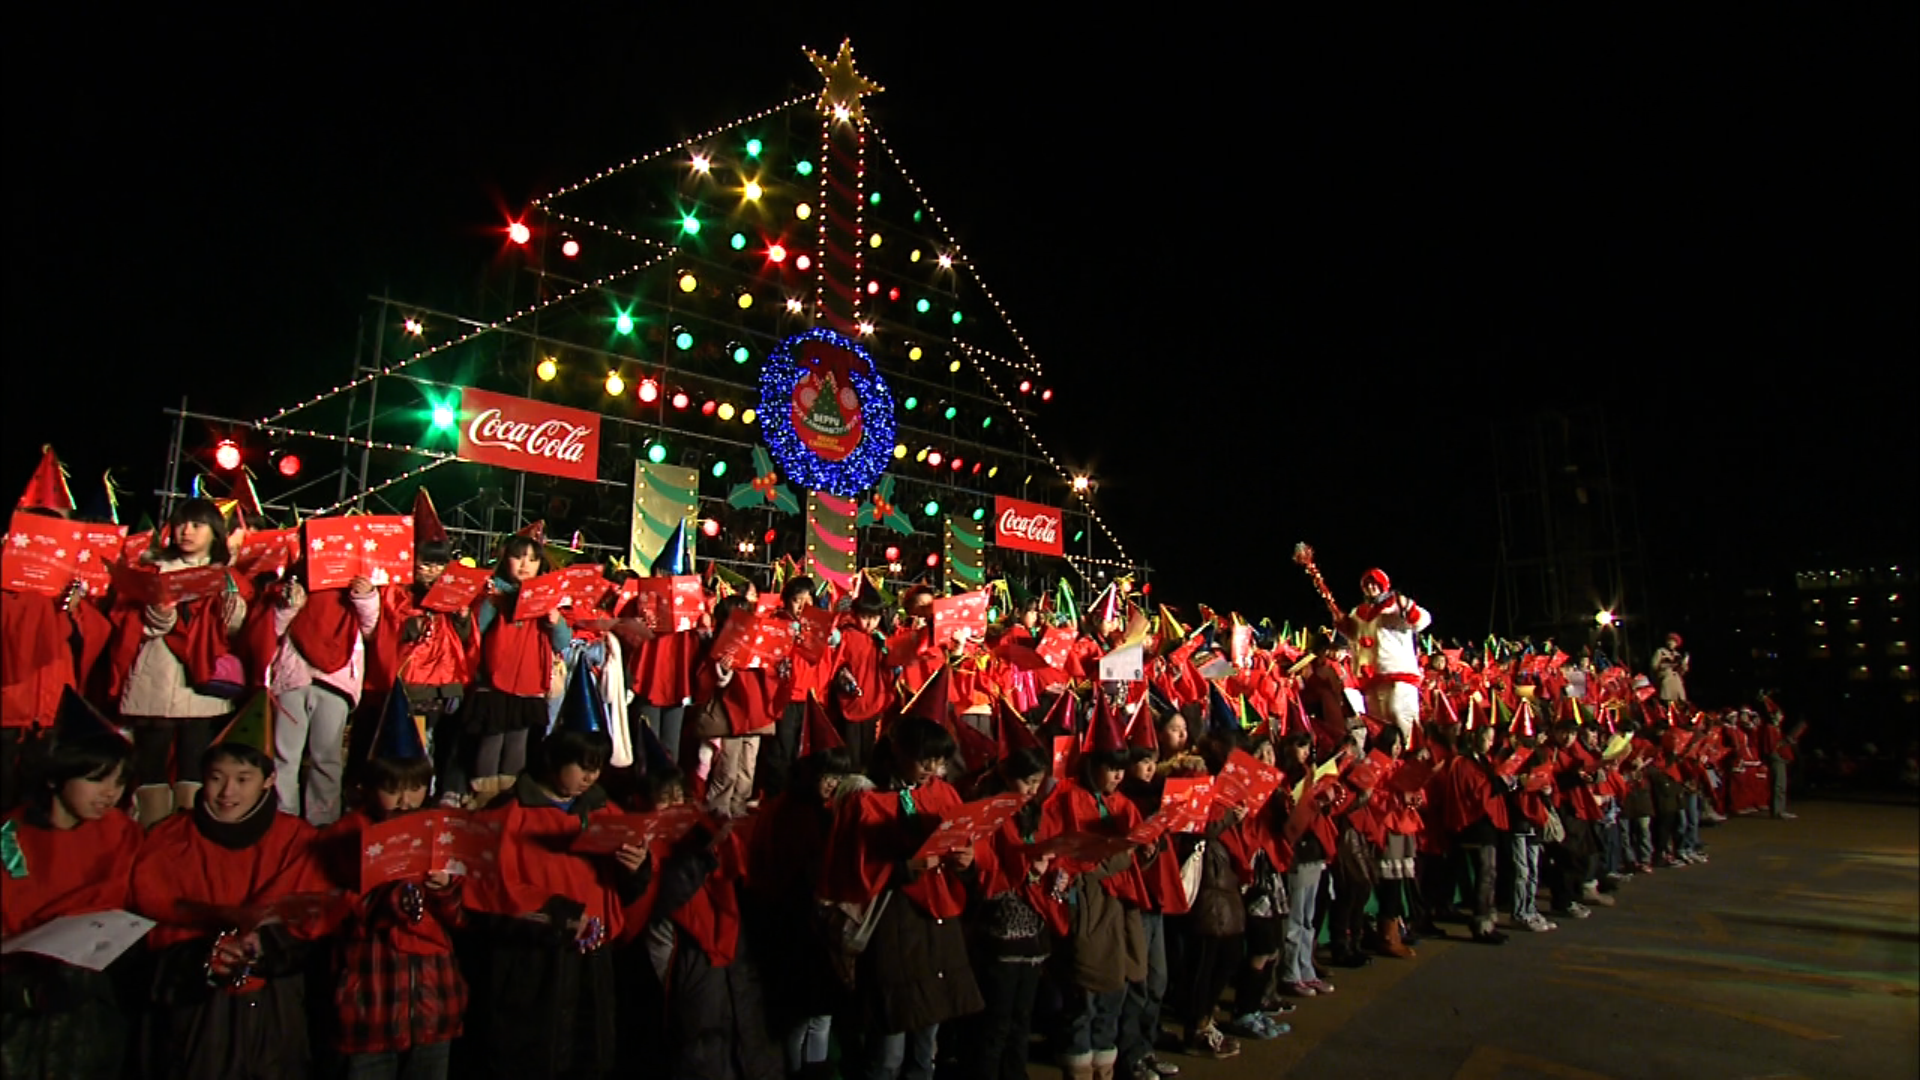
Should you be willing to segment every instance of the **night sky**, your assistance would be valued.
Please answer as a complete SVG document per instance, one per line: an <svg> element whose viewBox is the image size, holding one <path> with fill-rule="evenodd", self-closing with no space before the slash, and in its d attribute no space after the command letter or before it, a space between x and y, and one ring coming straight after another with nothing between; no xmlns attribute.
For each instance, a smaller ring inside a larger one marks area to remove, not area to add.
<svg viewBox="0 0 1920 1080"><path fill-rule="evenodd" d="M142 493L158 483L168 435L159 410L185 393L203 411L250 418L345 374L366 295L459 296L498 245L499 224L543 191L817 85L801 46L828 52L850 33L863 71L887 88L868 107L1046 364L1063 403L1038 428L1056 454L1100 477L1100 505L1133 553L1154 565L1161 597L1301 620L1323 614L1302 576L1283 560L1295 539L1313 540L1338 591L1374 563L1441 614L1443 634L1484 635L1494 548L1491 423L1557 403L1604 405L1639 502L1656 589L1692 569L1752 574L1816 558L1895 559L1916 549L1915 118L1913 9L1883 19L1821 8L1790 22L1469 22L1322 27L1141 24L1043 36L967 26L961 13L925 21L775 18L718 10L715 26L641 5L620 15L344 19L272 11L192 25L194 13L73 22L34 43L43 65L9 64L8 374L3 475L24 483L40 442L54 441L83 493L109 464Z"/></svg>

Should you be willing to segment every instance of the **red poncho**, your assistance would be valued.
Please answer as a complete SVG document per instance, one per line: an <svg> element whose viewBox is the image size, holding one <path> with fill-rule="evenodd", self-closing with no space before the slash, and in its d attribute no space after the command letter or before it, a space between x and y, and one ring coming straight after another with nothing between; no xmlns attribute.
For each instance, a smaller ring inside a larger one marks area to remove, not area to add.
<svg viewBox="0 0 1920 1080"><path fill-rule="evenodd" d="M131 909L159 923L146 940L154 950L207 935L213 928L178 909L179 900L230 907L253 907L290 894L327 891L329 886L311 850L316 831L305 820L268 808L257 812L273 814L273 821L259 840L243 848L230 850L204 835L193 813L177 814L158 824L146 836L134 865L131 880Z"/></svg>
<svg viewBox="0 0 1920 1080"><path fill-rule="evenodd" d="M830 902L867 904L896 881L896 875L945 816L957 811L963 802L955 790L943 780L932 779L910 790L913 812L907 813L901 791L863 792L841 801L829 836L820 897ZM958 918L965 910L968 892L960 875L942 866L919 874L898 889L899 893L932 918ZM983 875L991 875L992 847L985 840L975 847L976 864Z"/></svg>
<svg viewBox="0 0 1920 1080"><path fill-rule="evenodd" d="M116 810L97 821L84 821L69 831L29 824L25 807L8 814L1 828L12 838L0 845L17 844L24 863L24 877L0 872L0 936L11 936L64 916L126 909L133 868L142 840L141 830L130 818Z"/></svg>

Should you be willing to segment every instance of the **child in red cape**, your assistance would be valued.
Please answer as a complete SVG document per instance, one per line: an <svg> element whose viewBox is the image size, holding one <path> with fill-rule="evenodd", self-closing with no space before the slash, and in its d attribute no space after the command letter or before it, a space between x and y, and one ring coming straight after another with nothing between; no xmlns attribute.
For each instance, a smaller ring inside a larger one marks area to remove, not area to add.
<svg viewBox="0 0 1920 1080"><path fill-rule="evenodd" d="M56 709L54 738L36 747L26 763L27 799L0 823L0 851L7 868L0 876L0 936L11 937L59 918L126 908L132 867L142 839L139 827L116 807L124 794L132 747L68 687ZM9 1077L44 1078L118 1075L123 1067L129 1032L125 1009L109 976L22 951L0 958L0 1011L4 1012L4 1041L0 1043L0 1071Z"/></svg>
<svg viewBox="0 0 1920 1080"><path fill-rule="evenodd" d="M938 775L957 748L951 734L939 724L916 716L892 720L879 744L870 777L875 790L858 793L840 804L828 842L821 900L868 909L877 902L882 904L856 966L857 1006L869 1031L865 1076L888 1078L906 1071L929 1077L934 1071L935 1040L941 1024L979 1011L983 1004L968 958L961 918L991 855L987 842L933 861L914 857L941 819L962 805L957 792ZM903 1071L909 1053L913 1064Z"/></svg>
<svg viewBox="0 0 1920 1080"><path fill-rule="evenodd" d="M886 662L886 646L879 629L887 603L876 589L864 588L853 598L851 611L841 616L839 630L841 637L836 653L838 668L830 699L854 767L863 767L871 756L877 720L895 702L891 674Z"/></svg>
<svg viewBox="0 0 1920 1080"><path fill-rule="evenodd" d="M993 870L981 883L982 902L970 913L976 932L972 961L985 1006L964 1046L965 1075L975 1080L991 1080L1026 1075L1032 1014L1044 969L1056 942L1069 934L1068 913L1061 894L1066 878L1052 868L1052 855L1031 856L1026 848L1038 839L1042 825L1039 793L1050 771L1050 760L1038 749L1022 747L1011 752L983 777L971 797L978 799L1000 794L1018 795L1029 799L989 840L994 853Z"/></svg>
<svg viewBox="0 0 1920 1080"><path fill-rule="evenodd" d="M1071 931L1072 976L1066 991L1066 1028L1062 1042L1062 1057L1070 1076L1109 1076L1117 1063L1120 1019L1128 986L1146 978L1146 941L1140 913L1149 903L1146 884L1130 847L1096 866L1070 861L1061 868L1075 874L1070 903L1079 909ZM1077 776L1059 785L1044 803L1040 835L1044 840L1074 832L1124 836L1141 822L1139 810L1118 790L1126 775L1128 752L1116 744L1111 725L1104 725L1096 735L1111 745L1082 755Z"/></svg>
<svg viewBox="0 0 1920 1080"><path fill-rule="evenodd" d="M360 879L362 837L367 828L422 809L432 784L434 771L402 687L395 688L370 759L359 775L357 806L321 836L316 843L333 883L354 895L349 916L341 930L334 966L337 1052L346 1058L350 1075L406 1076L410 1080L443 1080L448 1076L452 1041L461 1035L469 989L454 955L452 934L464 925L463 878L442 872L363 889Z"/></svg>
<svg viewBox="0 0 1920 1080"><path fill-rule="evenodd" d="M1488 757L1497 733L1489 723L1464 734L1460 753L1448 763L1439 790L1443 797L1440 807L1441 819L1473 880L1473 941L1485 944L1504 944L1507 936L1494 929L1494 906L1499 845L1508 825L1507 782L1496 774Z"/></svg>
<svg viewBox="0 0 1920 1080"><path fill-rule="evenodd" d="M615 1069L617 1016L614 966L607 945L622 936L625 908L639 900L647 884L647 853L628 846L611 858L589 858L571 853L570 845L592 818L618 814L596 782L612 750L601 713L598 731L570 727L563 706L563 726L541 744L538 765L520 776L481 813L501 826L501 842L496 873L466 883L465 900L474 932L472 948L461 953L473 995L468 1036L457 1049L454 1074L516 1080L607 1075ZM569 705L589 680L582 674L569 689Z"/></svg>
<svg viewBox="0 0 1920 1080"><path fill-rule="evenodd" d="M274 914L267 904L325 892L327 884L312 854L313 826L278 809L271 749L271 705L264 691L202 756L199 773L203 786L190 813L176 814L152 828L138 853L131 876L131 910L158 922L146 940L158 959L142 1052L151 1075L216 1080L259 1080L307 1077L311 1063L304 993L305 941L317 932L304 918Z"/></svg>

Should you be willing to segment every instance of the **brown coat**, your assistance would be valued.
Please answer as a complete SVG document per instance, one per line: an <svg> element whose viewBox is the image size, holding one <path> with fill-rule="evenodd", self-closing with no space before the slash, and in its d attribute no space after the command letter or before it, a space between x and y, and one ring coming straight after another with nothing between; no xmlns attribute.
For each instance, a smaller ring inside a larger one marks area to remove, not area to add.
<svg viewBox="0 0 1920 1080"><path fill-rule="evenodd" d="M1098 873L1081 877L1075 886L1078 894L1071 910L1070 938L1074 985L1096 994L1110 993L1146 978L1147 964L1145 935L1139 912L1106 891L1097 881ZM1124 853L1114 859L1130 863L1131 853Z"/></svg>

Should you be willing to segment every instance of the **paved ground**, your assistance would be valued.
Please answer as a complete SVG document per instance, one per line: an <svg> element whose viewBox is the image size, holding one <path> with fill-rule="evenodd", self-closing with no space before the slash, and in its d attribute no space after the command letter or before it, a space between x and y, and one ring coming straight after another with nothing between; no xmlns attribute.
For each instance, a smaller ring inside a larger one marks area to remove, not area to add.
<svg viewBox="0 0 1920 1080"><path fill-rule="evenodd" d="M1485 1080L1531 1077L1601 1080L1632 1077L1733 1078L1912 1078L1920 1074L1920 814L1914 807L1820 802L1799 805L1799 821L1743 818L1705 832L1712 864L1640 876L1622 890L1619 905L1545 935L1518 934L1501 948L1442 941L1423 943L1414 961L1378 960L1364 971L1336 971L1337 994L1299 1003L1290 1037L1248 1045L1238 1058L1218 1063L1175 1057L1191 1080L1294 1075L1326 1080L1373 1077Z"/></svg>

